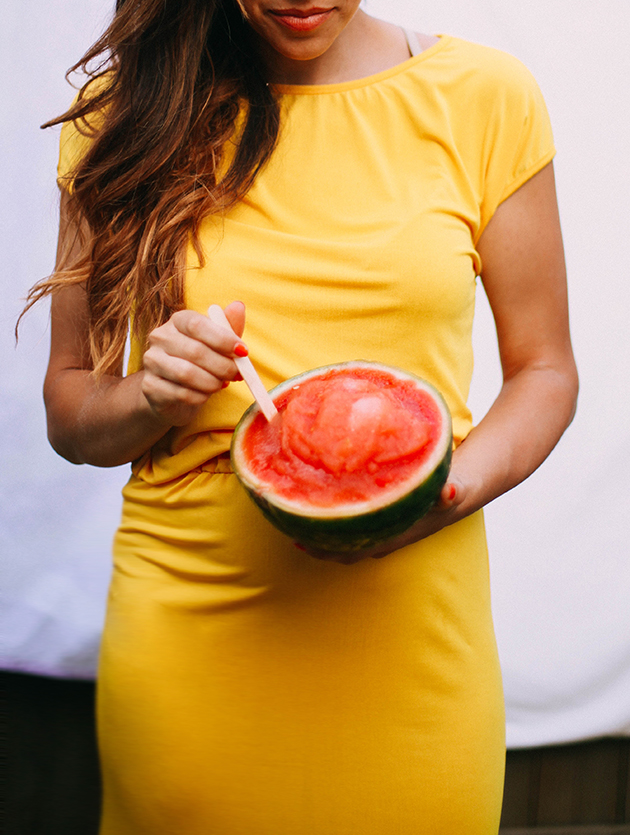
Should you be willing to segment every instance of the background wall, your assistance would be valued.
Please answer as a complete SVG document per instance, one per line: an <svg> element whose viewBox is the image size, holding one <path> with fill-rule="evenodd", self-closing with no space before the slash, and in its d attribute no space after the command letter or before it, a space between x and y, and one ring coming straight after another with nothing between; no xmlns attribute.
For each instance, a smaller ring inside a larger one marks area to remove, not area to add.
<svg viewBox="0 0 630 835"><path fill-rule="evenodd" d="M48 355L48 305L37 306L25 319L17 349L13 337L14 324L29 286L52 270L55 255L58 196L55 179L59 129L40 131L38 125L67 108L73 94L63 75L100 32L114 3L109 0L23 0L0 5L0 67L4 81L0 89L2 120L2 194L0 228L2 252L0 326L0 547L5 563L2 577L3 621L0 663L7 669L77 677L93 676L108 578L111 534L119 518L119 491L126 478L126 468L112 471L73 466L55 455L47 442L41 388Z"/></svg>
<svg viewBox="0 0 630 835"><path fill-rule="evenodd" d="M446 32L507 50L525 62L540 82L552 117L558 151L556 170L569 273L574 343L582 380L579 414L554 454L529 481L487 508L494 612L505 682L509 746L518 748L611 734L630 734L630 559L626 518L630 509L629 361L627 326L630 306L625 250L630 234L630 126L627 116L630 81L630 7L626 0L537 0L515 4L490 0L368 0L365 10L428 33ZM119 511L119 493L127 468L106 471L66 464L47 447L40 391L47 355L47 311L44 305L28 315L16 350L11 331L27 287L51 270L54 258L57 199L54 177L58 131L39 132L38 124L66 107L72 94L62 75L103 28L113 4L110 0L23 0L0 9L2 92L3 197L0 220L4 261L0 323L0 541L7 568L2 579L5 621L0 667L87 679L93 675L109 568L109 544ZM500 387L500 375L491 316L480 291L475 340L477 362L472 395L474 414L479 419Z"/></svg>

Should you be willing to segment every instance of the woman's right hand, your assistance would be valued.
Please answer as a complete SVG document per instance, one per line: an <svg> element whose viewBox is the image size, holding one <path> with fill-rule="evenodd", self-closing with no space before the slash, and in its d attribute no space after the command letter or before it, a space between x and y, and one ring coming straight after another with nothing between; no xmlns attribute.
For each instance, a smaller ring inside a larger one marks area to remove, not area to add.
<svg viewBox="0 0 630 835"><path fill-rule="evenodd" d="M153 413L167 424L174 426L186 425L212 394L224 388L229 382L241 378L233 358L247 355L247 349L239 338L243 332L245 321L245 306L240 302L233 302L225 308L225 314L236 335L232 335L212 322L208 317L191 310L177 311L167 322L150 333L148 340L149 346L144 356L144 373L142 383L142 393Z"/></svg>

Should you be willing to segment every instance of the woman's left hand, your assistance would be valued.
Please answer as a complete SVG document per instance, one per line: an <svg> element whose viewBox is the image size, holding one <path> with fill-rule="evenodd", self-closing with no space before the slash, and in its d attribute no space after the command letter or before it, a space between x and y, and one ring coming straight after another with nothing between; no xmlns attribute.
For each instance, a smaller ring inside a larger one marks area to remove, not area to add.
<svg viewBox="0 0 630 835"><path fill-rule="evenodd" d="M336 552L309 548L296 543L297 547L316 559L335 562L350 565L368 558L379 559L405 546L425 538L435 533L463 517L462 506L467 496L468 490L458 478L449 476L434 506L410 528L401 535L384 541L374 546L356 551L344 552Z"/></svg>

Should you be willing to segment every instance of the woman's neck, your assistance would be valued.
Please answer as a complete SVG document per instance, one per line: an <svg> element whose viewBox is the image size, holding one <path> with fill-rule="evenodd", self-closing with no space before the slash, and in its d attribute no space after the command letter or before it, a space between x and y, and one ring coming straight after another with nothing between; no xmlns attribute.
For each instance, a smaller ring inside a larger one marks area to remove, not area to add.
<svg viewBox="0 0 630 835"><path fill-rule="evenodd" d="M296 60L280 54L263 39L257 39L260 51L268 72L269 81L276 84L303 85L329 84L355 80L383 71L404 61L409 58L409 50L404 33L398 26L371 17L359 9L352 19L330 47L322 54L308 60Z"/></svg>

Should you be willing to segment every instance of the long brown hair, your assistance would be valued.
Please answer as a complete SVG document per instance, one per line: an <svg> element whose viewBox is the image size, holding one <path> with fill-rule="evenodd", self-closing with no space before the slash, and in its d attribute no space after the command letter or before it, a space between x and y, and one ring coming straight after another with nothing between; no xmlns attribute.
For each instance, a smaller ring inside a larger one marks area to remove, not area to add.
<svg viewBox="0 0 630 835"><path fill-rule="evenodd" d="M89 310L90 355L96 375L115 369L121 359L130 320L140 339L184 305L183 279L186 247L191 240L202 263L203 257L198 236L199 225L206 214L224 211L245 194L272 152L279 132L279 107L265 77L248 29L235 0L117 0L115 18L104 34L68 72L83 71L88 77L71 109L42 127L73 121L77 130L91 138L88 149L71 174L69 209L77 228L85 228L71 261L62 262L53 275L37 283L28 294L26 310L40 299L68 285L81 284L86 288ZM237 140L234 157L222 164L227 140Z"/></svg>

